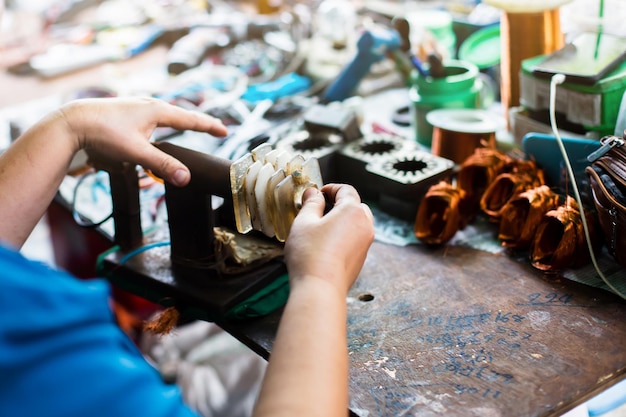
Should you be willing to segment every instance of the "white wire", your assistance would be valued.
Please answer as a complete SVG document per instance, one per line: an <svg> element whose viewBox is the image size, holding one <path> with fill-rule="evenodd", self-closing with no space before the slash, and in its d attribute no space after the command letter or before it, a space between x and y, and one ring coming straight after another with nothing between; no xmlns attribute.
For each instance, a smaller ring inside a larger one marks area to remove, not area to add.
<svg viewBox="0 0 626 417"><path fill-rule="evenodd" d="M593 265L598 274L604 282L611 290L622 298L626 300L626 295L622 294L619 290L612 285L602 272L597 262L591 240L588 226L582 201L580 196L579 191L570 161L558 130L556 122L556 112L555 108L556 98L556 86L563 83L566 77L562 74L556 74L552 76L550 84L550 121L552 130L564 160L569 178L572 184L575 198L578 204L587 245Z"/></svg>

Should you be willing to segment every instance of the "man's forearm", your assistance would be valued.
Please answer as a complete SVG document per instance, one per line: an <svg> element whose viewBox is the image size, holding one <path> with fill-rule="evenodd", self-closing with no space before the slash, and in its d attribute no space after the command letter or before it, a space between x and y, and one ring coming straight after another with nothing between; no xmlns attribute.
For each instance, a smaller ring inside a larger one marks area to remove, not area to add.
<svg viewBox="0 0 626 417"><path fill-rule="evenodd" d="M70 162L75 152L76 143L64 123L54 114L38 123L15 142L0 156L0 209L3 219L0 223L0 240L17 248L21 247L49 205L66 173Z"/></svg>
<svg viewBox="0 0 626 417"><path fill-rule="evenodd" d="M308 278L293 290L283 315L259 400L254 416L346 416L348 408L348 361L346 341L346 298L336 287L323 280L315 278Z"/></svg>

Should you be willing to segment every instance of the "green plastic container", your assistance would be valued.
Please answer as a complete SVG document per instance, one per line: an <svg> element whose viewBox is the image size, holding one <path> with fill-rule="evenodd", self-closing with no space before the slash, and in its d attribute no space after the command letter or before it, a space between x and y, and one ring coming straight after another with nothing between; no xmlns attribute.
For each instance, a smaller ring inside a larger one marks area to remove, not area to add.
<svg viewBox="0 0 626 417"><path fill-rule="evenodd" d="M622 99L626 90L626 59L616 68L594 84L589 85L566 82L558 87L556 100L557 112L563 113L569 121L581 126L588 132L596 132L599 137L613 134L616 124ZM523 106L532 110L548 112L549 107L549 79L540 78L532 74L532 68L546 57L539 56L522 61L520 76L521 86L521 94L520 101Z"/></svg>
<svg viewBox="0 0 626 417"><path fill-rule="evenodd" d="M499 66L501 59L501 50L500 25L491 25L478 30L468 37L459 47L458 58L461 60L470 62L476 65L481 70L485 70Z"/></svg>
<svg viewBox="0 0 626 417"><path fill-rule="evenodd" d="M417 142L427 147L431 147L433 128L426 120L426 114L432 110L446 108L485 108L493 102L494 93L493 88L480 77L478 67L470 62L455 60L444 61L446 76L438 78L420 76L417 71L413 71L409 95L411 105L410 109L415 136Z"/></svg>

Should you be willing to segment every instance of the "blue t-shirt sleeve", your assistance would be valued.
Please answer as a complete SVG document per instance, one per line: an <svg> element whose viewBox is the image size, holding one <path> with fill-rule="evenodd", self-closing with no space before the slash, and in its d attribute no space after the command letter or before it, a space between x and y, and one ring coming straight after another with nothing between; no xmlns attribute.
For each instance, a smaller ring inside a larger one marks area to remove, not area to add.
<svg viewBox="0 0 626 417"><path fill-rule="evenodd" d="M110 288L105 280L80 280L39 263L29 261L16 252L0 247L0 416L90 417L105 416L125 417L196 416L184 403L178 386L164 383L157 372L116 324L109 303Z"/></svg>

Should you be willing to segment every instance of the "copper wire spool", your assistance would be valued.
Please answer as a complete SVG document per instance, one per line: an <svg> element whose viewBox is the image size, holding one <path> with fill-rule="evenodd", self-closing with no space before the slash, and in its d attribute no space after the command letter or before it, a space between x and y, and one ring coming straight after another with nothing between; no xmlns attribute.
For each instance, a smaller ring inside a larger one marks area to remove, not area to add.
<svg viewBox="0 0 626 417"><path fill-rule="evenodd" d="M519 106L520 102L520 88L519 75L522 61L529 58L554 52L564 46L564 36L561 29L559 5L560 6L572 0L565 0L525 1L511 0L485 0L485 3L503 10L500 21L501 35L501 100L505 113L509 108Z"/></svg>
<svg viewBox="0 0 626 417"><path fill-rule="evenodd" d="M564 45L564 39L560 26L559 8L535 13L505 13L501 20L501 40L502 44L501 61L501 100L506 109L520 105L520 86L519 75L522 60L532 57L547 54L559 49Z"/></svg>
<svg viewBox="0 0 626 417"><path fill-rule="evenodd" d="M496 148L496 133L502 126L504 122L485 110L477 109L440 109L431 111L427 115L427 120L433 127L431 151L434 155L449 159L460 164L473 154L476 148L483 147Z"/></svg>

